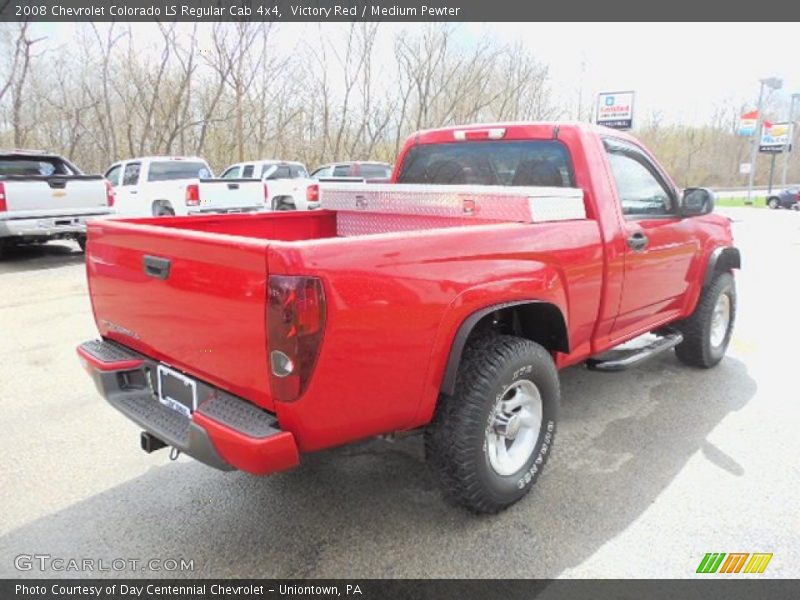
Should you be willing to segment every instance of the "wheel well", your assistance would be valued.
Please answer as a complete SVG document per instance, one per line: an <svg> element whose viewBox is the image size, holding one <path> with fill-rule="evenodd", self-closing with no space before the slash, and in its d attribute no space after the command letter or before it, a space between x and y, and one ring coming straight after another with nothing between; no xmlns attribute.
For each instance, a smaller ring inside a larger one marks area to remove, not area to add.
<svg viewBox="0 0 800 600"><path fill-rule="evenodd" d="M739 250L734 247L716 248L710 256L704 280L704 287L708 286L713 281L716 274L719 273L741 268L741 258Z"/></svg>
<svg viewBox="0 0 800 600"><path fill-rule="evenodd" d="M524 301L498 305L480 310L469 316L460 326L453 341L441 388L442 392L448 394L454 393L456 375L463 351L469 341L479 336L492 332L513 335L531 340L539 344L549 351L569 353L569 339L565 319L559 308L551 303L536 301Z"/></svg>

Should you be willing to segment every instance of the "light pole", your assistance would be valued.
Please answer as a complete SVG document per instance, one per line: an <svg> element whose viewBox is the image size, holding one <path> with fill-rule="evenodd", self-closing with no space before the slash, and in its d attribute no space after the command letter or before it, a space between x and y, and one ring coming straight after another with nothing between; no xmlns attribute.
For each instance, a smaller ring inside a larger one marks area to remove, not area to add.
<svg viewBox="0 0 800 600"><path fill-rule="evenodd" d="M784 151L782 172L782 189L785 189L787 184L787 176L789 156L793 143L794 135L794 117L795 101L800 99L800 93L793 93L790 100L790 104L788 124L789 125L788 144L784 147Z"/></svg>
<svg viewBox="0 0 800 600"><path fill-rule="evenodd" d="M758 149L762 134L761 132L763 124L763 98L765 86L775 90L782 88L782 79L775 77L760 79L760 87L758 104L757 109L757 120L752 147L751 158L751 165L748 186L748 192L746 202L748 205L753 204L752 197L752 193Z"/></svg>

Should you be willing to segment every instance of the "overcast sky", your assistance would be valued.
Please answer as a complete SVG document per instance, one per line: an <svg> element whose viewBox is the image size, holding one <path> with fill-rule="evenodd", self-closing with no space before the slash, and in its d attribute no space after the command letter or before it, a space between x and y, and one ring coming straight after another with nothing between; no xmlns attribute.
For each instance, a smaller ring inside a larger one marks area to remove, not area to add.
<svg viewBox="0 0 800 600"><path fill-rule="evenodd" d="M577 103L578 88L583 88L584 102L592 102L597 92L636 90L636 116L644 118L653 111L660 111L668 121L698 124L709 120L715 106L726 101L756 105L760 78L774 76L784 78L784 88L779 94L800 93L800 68L798 64L798 30L795 24L728 24L638 23L610 24L582 23L512 23L496 24L468 23L458 26L457 34L466 45L486 33L495 34L503 41L520 40L543 62L549 65L554 96L573 111ZM307 34L316 24L279 24L280 35L295 44L299 40L313 40L316 36ZM419 24L385 24L383 38L375 52L392 54L392 30L420 27ZM38 25L54 40L65 42L73 34L70 24ZM139 24L136 28L136 36L144 46L147 39L157 40L155 25ZM783 120L787 115L766 115L773 120ZM342 26L331 24L322 27L333 28Z"/></svg>

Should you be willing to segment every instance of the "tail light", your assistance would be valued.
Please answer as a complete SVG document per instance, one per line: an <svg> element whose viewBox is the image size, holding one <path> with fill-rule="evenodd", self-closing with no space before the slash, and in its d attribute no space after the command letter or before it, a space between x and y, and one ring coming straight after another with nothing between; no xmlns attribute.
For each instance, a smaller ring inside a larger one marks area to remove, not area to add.
<svg viewBox="0 0 800 600"><path fill-rule="evenodd" d="M113 207L115 202L115 192L112 185L110 181L106 180L105 182L106 186L107 198L107 207Z"/></svg>
<svg viewBox="0 0 800 600"><path fill-rule="evenodd" d="M272 396L276 401L289 402L297 400L306 389L316 362L326 320L326 306L323 287L320 279L313 277L270 275L269 280L269 297L267 311L269 356L271 377L270 381Z"/></svg>
<svg viewBox="0 0 800 600"><path fill-rule="evenodd" d="M5 186L3 182L0 182L0 212L4 212L7 211L7 202L6 197Z"/></svg>
<svg viewBox="0 0 800 600"><path fill-rule="evenodd" d="M309 186L308 186L306 194L307 200L309 202L319 202L319 184L314 184Z"/></svg>
<svg viewBox="0 0 800 600"><path fill-rule="evenodd" d="M189 184L186 188L185 202L187 206L199 206L200 202L199 185L197 184Z"/></svg>
<svg viewBox="0 0 800 600"><path fill-rule="evenodd" d="M264 203L267 204L269 200L269 188L267 182L263 183Z"/></svg>

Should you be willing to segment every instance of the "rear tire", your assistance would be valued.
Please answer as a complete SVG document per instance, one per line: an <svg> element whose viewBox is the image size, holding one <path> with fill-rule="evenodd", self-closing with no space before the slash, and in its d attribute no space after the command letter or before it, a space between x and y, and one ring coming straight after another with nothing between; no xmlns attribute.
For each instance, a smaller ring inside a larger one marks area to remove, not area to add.
<svg viewBox="0 0 800 600"><path fill-rule="evenodd" d="M703 368L711 368L722 360L730 341L735 321L737 301L734 278L730 272L719 273L710 285L704 289L693 314L685 320L676 324L676 328L683 334L685 340L675 348L676 355L681 362L688 365Z"/></svg>
<svg viewBox="0 0 800 600"><path fill-rule="evenodd" d="M425 432L425 446L426 458L446 496L456 503L478 513L496 513L512 505L527 494L537 479L550 453L556 429L560 392L558 375L551 356L543 347L529 340L505 335L493 335L475 340L465 349L456 379L455 392L452 396L442 394L433 420Z"/></svg>
<svg viewBox="0 0 800 600"><path fill-rule="evenodd" d="M168 201L156 201L153 206L153 215L157 217L160 216L174 216L175 212L173 208Z"/></svg>

